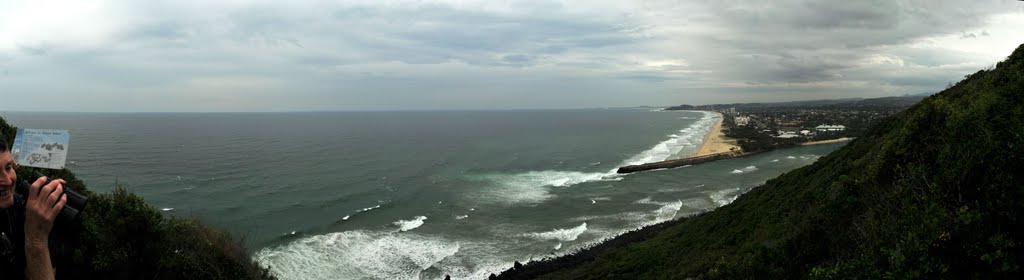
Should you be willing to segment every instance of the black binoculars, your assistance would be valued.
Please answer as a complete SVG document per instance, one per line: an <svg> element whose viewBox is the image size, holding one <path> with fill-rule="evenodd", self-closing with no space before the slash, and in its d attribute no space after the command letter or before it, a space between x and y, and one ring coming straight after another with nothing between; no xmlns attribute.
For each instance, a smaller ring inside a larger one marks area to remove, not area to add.
<svg viewBox="0 0 1024 280"><path fill-rule="evenodd" d="M64 185L63 188L63 193L66 197L66 203L58 215L57 220L59 222L67 222L75 219L84 208L87 202L87 197L84 196L75 192ZM33 171L33 173L29 180L21 180L16 188L17 193L27 198L31 183L45 176L37 171ZM49 177L43 185L49 184L52 180Z"/></svg>

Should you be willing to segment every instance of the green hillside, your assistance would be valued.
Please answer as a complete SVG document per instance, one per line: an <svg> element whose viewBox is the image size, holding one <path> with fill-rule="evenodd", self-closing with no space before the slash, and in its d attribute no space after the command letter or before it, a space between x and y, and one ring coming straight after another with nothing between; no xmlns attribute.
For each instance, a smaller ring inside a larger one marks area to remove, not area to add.
<svg viewBox="0 0 1024 280"><path fill-rule="evenodd" d="M78 219L72 223L55 225L54 234L59 235L60 244L51 244L52 249L62 253L53 255L57 279L273 279L269 272L251 260L241 241L229 234L210 227L197 220L165 217L155 208L145 203L142 198L119 187L109 194L99 194L87 190L86 185L65 168L64 170L40 170L53 178L64 178L68 183L68 187L88 197L90 201ZM0 131L5 136L8 143L12 143L17 130L0 117ZM28 178L34 168L21 167L17 168L18 179Z"/></svg>
<svg viewBox="0 0 1024 280"><path fill-rule="evenodd" d="M928 279L1019 278L1024 260L1024 106L1024 45L993 69L970 74L964 80L870 129L865 135L811 165L783 174L719 209L669 225L665 229L638 239L647 239L604 250L582 252L574 256L531 264L505 273L500 278L531 278L540 274L549 279L744 279L803 278Z"/></svg>

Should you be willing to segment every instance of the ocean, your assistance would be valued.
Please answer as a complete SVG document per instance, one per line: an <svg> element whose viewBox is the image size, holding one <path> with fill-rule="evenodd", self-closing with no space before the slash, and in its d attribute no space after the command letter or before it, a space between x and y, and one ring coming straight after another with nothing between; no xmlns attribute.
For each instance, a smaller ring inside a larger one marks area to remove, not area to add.
<svg viewBox="0 0 1024 280"><path fill-rule="evenodd" d="M4 113L9 123L23 128L70 129L69 168L95 192L108 192L118 184L144 197L147 202L169 215L197 218L246 238L255 258L281 279L438 279L444 277L482 279L522 262L566 254L639 227L706 211L729 203L739 195L780 174L808 164L840 147L842 143L792 148L675 169L616 175L616 167L686 156L696 150L718 115L693 111L658 111L646 108L614 109L479 111L239 113Z"/></svg>

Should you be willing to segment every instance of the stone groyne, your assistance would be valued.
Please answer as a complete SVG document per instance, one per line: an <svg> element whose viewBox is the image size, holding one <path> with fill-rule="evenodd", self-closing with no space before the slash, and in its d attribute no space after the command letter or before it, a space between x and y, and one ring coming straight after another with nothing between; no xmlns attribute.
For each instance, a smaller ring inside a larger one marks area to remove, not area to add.
<svg viewBox="0 0 1024 280"><path fill-rule="evenodd" d="M617 173L622 174L658 169L672 168L704 163L719 160L746 156L754 153L746 153L739 151L726 152L706 155L702 156L656 162L637 165L632 165L620 167L617 171Z"/></svg>

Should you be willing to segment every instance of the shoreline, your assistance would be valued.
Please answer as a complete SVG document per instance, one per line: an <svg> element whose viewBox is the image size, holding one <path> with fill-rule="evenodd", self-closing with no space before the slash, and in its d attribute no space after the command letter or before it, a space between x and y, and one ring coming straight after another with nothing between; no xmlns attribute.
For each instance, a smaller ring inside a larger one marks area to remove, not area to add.
<svg viewBox="0 0 1024 280"><path fill-rule="evenodd" d="M724 115L718 112L710 111L705 111L717 114L719 116L718 120L708 132L700 146L695 153L694 153L682 159L701 157L715 154L738 151L742 151L740 147L734 144L735 139L727 138L722 131L722 125L724 121Z"/></svg>
<svg viewBox="0 0 1024 280"><path fill-rule="evenodd" d="M855 138L842 137L842 138L826 140L816 141L806 142L799 144L802 146L808 146L813 145L826 144L842 142L853 140Z"/></svg>
<svg viewBox="0 0 1024 280"><path fill-rule="evenodd" d="M739 146L734 144L736 140L726 137L722 130L722 124L724 121L724 115L718 112L708 111L701 111L714 113L719 115L719 119L712 127L705 136L703 141L697 151L687 156L676 159L648 163L636 165L631 165L619 167L615 172L621 174L630 173L649 170L673 168L725 159L747 156L755 153L745 153Z"/></svg>

